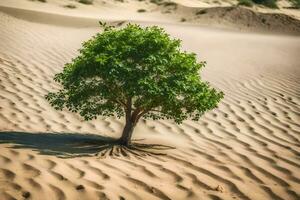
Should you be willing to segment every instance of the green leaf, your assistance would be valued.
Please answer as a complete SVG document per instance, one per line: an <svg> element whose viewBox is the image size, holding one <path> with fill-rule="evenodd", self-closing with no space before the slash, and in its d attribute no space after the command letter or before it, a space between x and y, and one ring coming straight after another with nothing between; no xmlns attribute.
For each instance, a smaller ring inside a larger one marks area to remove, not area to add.
<svg viewBox="0 0 300 200"><path fill-rule="evenodd" d="M129 24L125 27L120 29L110 26L103 22L99 22L104 31L95 35L89 40L83 43L82 47L79 51L79 55L70 62L65 65L63 71L55 75L54 80L62 85L63 89L57 92L49 93L46 98L54 108L59 110L66 108L71 111L78 113L86 120L94 119L98 116L112 116L123 117L129 105L131 111L137 110L140 115L146 119L173 119L177 124L188 118L198 120L207 111L216 107L218 103L223 97L224 94L211 87L208 82L203 82L199 75L199 70L206 65L206 62L198 62L195 53L190 53L180 50L181 44L180 40L171 38L163 29L156 26L142 27L136 24Z"/></svg>

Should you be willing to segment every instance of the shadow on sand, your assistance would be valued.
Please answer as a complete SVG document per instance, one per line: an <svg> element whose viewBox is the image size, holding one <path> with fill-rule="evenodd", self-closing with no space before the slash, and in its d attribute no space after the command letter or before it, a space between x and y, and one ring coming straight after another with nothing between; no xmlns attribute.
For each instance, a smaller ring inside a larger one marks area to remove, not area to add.
<svg viewBox="0 0 300 200"><path fill-rule="evenodd" d="M38 152L43 155L54 155L58 157L64 158L68 158L82 156L98 156L102 158L108 156L122 156L127 157L134 156L139 157L143 156L164 155L166 154L161 152L161 150L173 149L173 147L163 145L155 144L144 144L133 141L130 146L122 146L118 145L116 139L109 137L92 134L72 133L39 133L17 132L0 132L0 144L11 144L10 148L20 149L22 148L31 149Z"/></svg>

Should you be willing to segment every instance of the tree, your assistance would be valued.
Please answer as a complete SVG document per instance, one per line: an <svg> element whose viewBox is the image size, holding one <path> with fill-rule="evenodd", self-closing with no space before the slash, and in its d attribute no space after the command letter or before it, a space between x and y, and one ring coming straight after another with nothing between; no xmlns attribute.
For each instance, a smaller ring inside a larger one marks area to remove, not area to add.
<svg viewBox="0 0 300 200"><path fill-rule="evenodd" d="M70 62L66 64L62 72L55 75L54 80L62 85L62 89L56 92L47 94L46 98L55 109L61 110L65 107L69 110L80 114L86 121L101 116L116 116L120 118L125 116L125 126L118 143L122 145L129 146L134 128L141 118L157 120L162 119L173 119L177 124L188 118L196 120L206 111L215 108L223 96L223 92L218 92L207 83L202 81L199 75L199 70L205 66L205 62L197 62L195 54L180 50L181 41L177 39L172 39L163 29L156 26L144 27L134 24L129 24L119 29L99 22L104 29L103 33L98 33L89 40L83 43L83 47L79 51L79 55Z"/></svg>
<svg viewBox="0 0 300 200"><path fill-rule="evenodd" d="M274 8L278 8L277 4L276 3L277 0L253 0L253 2L257 4L261 4L267 7Z"/></svg>

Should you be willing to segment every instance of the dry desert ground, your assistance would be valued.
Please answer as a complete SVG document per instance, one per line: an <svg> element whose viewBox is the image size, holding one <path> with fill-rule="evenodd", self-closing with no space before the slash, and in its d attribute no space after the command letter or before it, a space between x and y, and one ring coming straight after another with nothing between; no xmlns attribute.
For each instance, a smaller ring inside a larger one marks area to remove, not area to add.
<svg viewBox="0 0 300 200"><path fill-rule="evenodd" d="M159 5L146 1L124 0L124 2L113 0L94 0L92 6L69 0L49 0L45 2L24 0L0 0L0 200L23 199L46 200L92 200L96 199L127 200L139 199L143 200L162 199L182 200L186 199L203 200L300 200L300 14L299 10L285 8L287 1L279 1L280 8L275 10L257 6L250 9L236 5L235 0L217 1L177 0L169 6ZM53 80L54 74L60 72L65 64L77 55L82 43L101 30L97 24L100 19L117 26L131 22L143 25L157 25L163 27L171 36L182 40L183 49L196 53L200 61L206 61L207 65L201 73L202 78L224 92L225 96L217 108L208 112L198 121L186 120L180 126L169 120L142 120L135 129L134 138L150 144L161 144L174 147L174 149L161 150L166 155L157 155L129 154L125 156L108 155L101 157L97 156L97 148L92 149L85 146L75 146L80 141L99 141L107 137L119 137L124 124L123 119L99 117L97 120L85 121L78 115L65 111L57 111L51 107L43 96L59 87ZM75 8L71 8L65 6L74 4ZM144 8L145 12L137 11Z"/></svg>

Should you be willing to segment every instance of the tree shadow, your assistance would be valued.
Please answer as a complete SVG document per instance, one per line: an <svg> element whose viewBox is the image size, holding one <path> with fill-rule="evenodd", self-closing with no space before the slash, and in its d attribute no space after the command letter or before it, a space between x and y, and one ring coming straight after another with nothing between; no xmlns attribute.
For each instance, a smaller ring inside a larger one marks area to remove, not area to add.
<svg viewBox="0 0 300 200"><path fill-rule="evenodd" d="M10 144L9 148L22 149L31 149L38 152L43 155L53 155L62 158L68 158L84 156L96 156L103 158L108 156L117 157L121 156L128 157L133 156L138 157L160 155L165 155L162 150L174 149L173 147L164 145L156 144L143 144L135 141L138 140L133 140L132 144L128 146L122 146L118 144L116 139L111 137L97 135L93 134L71 133L39 133L17 132L10 132L6 131L4 132L0 132L0 144Z"/></svg>

